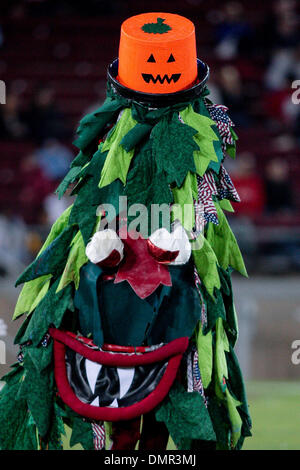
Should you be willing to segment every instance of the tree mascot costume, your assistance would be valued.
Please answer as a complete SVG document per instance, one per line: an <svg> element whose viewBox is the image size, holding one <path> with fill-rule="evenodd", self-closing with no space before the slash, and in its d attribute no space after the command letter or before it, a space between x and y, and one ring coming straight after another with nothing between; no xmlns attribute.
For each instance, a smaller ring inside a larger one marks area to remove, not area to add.
<svg viewBox="0 0 300 470"><path fill-rule="evenodd" d="M209 74L209 67L197 58L194 25L188 19L169 13L146 13L129 18L122 24L119 57L108 68L107 98L101 107L81 120L75 144L79 151L68 173L57 189L60 198L72 183L76 201L55 222L38 256L17 280L17 285L24 283L13 317L26 316L14 342L20 345L18 360L6 376L0 402L0 448L5 449L63 449L63 437L67 425L72 430L70 446L80 443L84 449L133 449L164 450L170 436L178 449L240 449L251 425L241 372L233 349L238 335L230 276L233 269L247 275L239 249L223 211L233 211L230 201L239 201L239 197L223 164L226 154L235 159L236 134L225 107L211 103L206 85Z"/></svg>

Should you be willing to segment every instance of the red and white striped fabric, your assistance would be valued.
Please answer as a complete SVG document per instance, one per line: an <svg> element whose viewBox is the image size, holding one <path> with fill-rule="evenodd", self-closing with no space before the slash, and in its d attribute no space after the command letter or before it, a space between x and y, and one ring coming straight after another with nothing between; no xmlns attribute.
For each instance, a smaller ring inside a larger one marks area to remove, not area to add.
<svg viewBox="0 0 300 470"><path fill-rule="evenodd" d="M219 181L217 184L218 199L227 199L236 202L240 202L240 198L236 189L228 173L223 165L221 165L221 167Z"/></svg>
<svg viewBox="0 0 300 470"><path fill-rule="evenodd" d="M209 170L201 177L197 175L198 191L198 203L202 204L203 206L204 217L205 223L209 222L209 221L217 225L218 225L217 213L212 197L213 195L217 196L218 193L216 183L212 171Z"/></svg>
<svg viewBox="0 0 300 470"><path fill-rule="evenodd" d="M94 442L94 446L95 450L101 450L105 449L105 437L106 439L105 428L104 423L100 424L93 422L92 424L93 436Z"/></svg>
<svg viewBox="0 0 300 470"><path fill-rule="evenodd" d="M206 107L210 115L211 119L215 121L216 125L218 128L219 132L224 144L234 145L234 140L231 133L231 127L235 126L227 114L228 108L223 105L212 104L207 100L205 100Z"/></svg>

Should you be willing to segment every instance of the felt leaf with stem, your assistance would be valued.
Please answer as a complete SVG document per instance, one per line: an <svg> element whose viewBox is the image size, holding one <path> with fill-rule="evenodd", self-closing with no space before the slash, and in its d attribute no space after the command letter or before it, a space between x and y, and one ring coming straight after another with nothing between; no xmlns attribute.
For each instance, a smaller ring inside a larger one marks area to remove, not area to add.
<svg viewBox="0 0 300 470"><path fill-rule="evenodd" d="M198 132L188 125L180 122L178 118L178 113L174 113L170 116L164 116L154 127L150 135L150 139L152 146L152 150L156 163L159 174L164 172L168 183L175 183L180 188L189 170L195 173L196 169L193 154L194 150L200 150L193 138Z"/></svg>
<svg viewBox="0 0 300 470"><path fill-rule="evenodd" d="M122 145L122 140L127 134L138 123L132 118L131 109L127 108L122 111L122 116L110 132L103 144L100 152L108 152L101 172L101 176L99 184L100 188L108 185L118 178L125 184L127 175L131 160L134 154L134 149L127 151L125 149Z"/></svg>

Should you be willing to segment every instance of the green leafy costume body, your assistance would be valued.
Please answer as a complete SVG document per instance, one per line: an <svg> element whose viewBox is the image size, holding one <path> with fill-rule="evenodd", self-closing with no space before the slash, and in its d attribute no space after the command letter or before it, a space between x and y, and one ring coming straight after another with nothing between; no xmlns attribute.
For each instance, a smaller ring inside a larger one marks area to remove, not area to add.
<svg viewBox="0 0 300 470"><path fill-rule="evenodd" d="M220 182L225 154L235 157L235 132L230 128L232 142L226 144L209 112L210 103L207 89L194 100L161 108L151 108L121 96L108 84L107 99L99 109L81 120L75 145L80 149L57 192L60 198L71 183L76 183L72 193L77 195L74 204L65 211L54 224L37 258L18 279L17 284L24 284L15 309L14 318L24 315L25 320L15 339L21 348L18 361L3 379L6 383L0 394L0 449L63 449L62 438L66 424L72 429L71 444L81 443L84 449L94 449L92 424L63 403L57 393L53 370L53 345L47 334L48 328L52 326L91 337L98 347L105 343L136 346L143 344L152 345L187 336L197 352L200 389L187 391L183 383L175 381L168 395L156 409L156 419L165 423L174 442L179 449L189 449L195 439L200 443L216 442L216 449L240 449L246 436L250 435L251 425L241 372L233 349L238 335L237 321L233 302L230 276L232 269L247 275L238 246L225 217L224 210L233 211L225 192L212 194L209 204L216 218L207 219L203 230L195 230L199 189L204 176L209 174L216 187ZM99 226L101 216L96 214L98 205L110 203L119 211L119 196L127 196L128 204L139 203L150 209L152 204L191 204L193 211L180 220L186 230L195 234L192 245L198 243L189 262L182 266L169 266L173 286L160 286L146 299L139 298L127 282L117 283L101 281L102 268L89 262L85 252L86 245Z"/></svg>

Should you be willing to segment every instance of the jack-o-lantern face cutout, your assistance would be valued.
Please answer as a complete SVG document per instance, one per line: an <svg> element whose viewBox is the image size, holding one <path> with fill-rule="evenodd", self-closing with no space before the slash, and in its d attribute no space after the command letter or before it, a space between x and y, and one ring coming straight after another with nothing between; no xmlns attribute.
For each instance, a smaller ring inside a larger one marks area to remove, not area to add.
<svg viewBox="0 0 300 470"><path fill-rule="evenodd" d="M168 74L166 73L162 76L159 74L155 75L148 73L142 73L143 78L146 83L150 83L150 81L155 84L158 82L162 84L166 81L169 85L172 81L175 83L180 79L181 73L173 73ZM156 63L156 61L153 54L151 54L147 61L147 62ZM168 57L167 63L174 62L175 62L175 58L171 52L169 59Z"/></svg>
<svg viewBox="0 0 300 470"><path fill-rule="evenodd" d="M197 77L197 64L194 26L192 22L178 15L166 13L147 13L129 18L122 24L119 54L119 64L118 79L120 83L134 90L149 93L172 93L190 87L195 81Z"/></svg>

